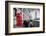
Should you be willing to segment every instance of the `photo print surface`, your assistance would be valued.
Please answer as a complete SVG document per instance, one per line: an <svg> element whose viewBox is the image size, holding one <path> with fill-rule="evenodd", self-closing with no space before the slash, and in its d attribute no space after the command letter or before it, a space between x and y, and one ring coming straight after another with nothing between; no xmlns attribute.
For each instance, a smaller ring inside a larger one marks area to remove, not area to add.
<svg viewBox="0 0 46 36"><path fill-rule="evenodd" d="M35 9L31 8L13 8L13 28L18 28L31 27L39 27L40 25L40 9L33 8Z"/></svg>

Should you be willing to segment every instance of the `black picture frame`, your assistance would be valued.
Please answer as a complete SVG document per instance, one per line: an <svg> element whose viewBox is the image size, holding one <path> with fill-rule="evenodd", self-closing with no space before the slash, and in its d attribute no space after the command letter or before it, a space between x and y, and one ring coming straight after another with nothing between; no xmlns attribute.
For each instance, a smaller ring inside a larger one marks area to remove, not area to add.
<svg viewBox="0 0 46 36"><path fill-rule="evenodd" d="M5 35L13 35L24 34L30 34L35 33L33 34L38 33L44 33L45 31L45 3L41 3L35 2L28 2L16 1L5 1ZM33 32L28 32L16 33L9 33L8 29L9 31L8 26L8 4L9 2L14 3L22 3L33 4L42 4L43 6L43 31Z"/></svg>

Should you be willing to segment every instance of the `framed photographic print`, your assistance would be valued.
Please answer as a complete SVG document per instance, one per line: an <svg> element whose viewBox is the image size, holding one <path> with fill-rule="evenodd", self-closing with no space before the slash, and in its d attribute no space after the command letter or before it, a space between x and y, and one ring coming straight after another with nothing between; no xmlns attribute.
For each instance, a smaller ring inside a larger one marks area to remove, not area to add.
<svg viewBox="0 0 46 36"><path fill-rule="evenodd" d="M31 2L24 2L20 1L22 2L18 1L5 1L5 34L8 35L13 35L20 34L24 34L37 33L44 33L45 31L45 4L43 3Z"/></svg>

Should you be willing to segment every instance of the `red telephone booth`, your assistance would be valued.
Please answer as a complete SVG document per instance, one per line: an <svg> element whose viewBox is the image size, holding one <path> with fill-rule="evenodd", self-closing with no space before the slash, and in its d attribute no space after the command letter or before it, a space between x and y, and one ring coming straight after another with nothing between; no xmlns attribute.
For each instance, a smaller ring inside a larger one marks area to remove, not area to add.
<svg viewBox="0 0 46 36"><path fill-rule="evenodd" d="M16 26L18 27L22 27L23 26L22 23L23 25L22 20L22 15L19 13L17 13L16 16Z"/></svg>

